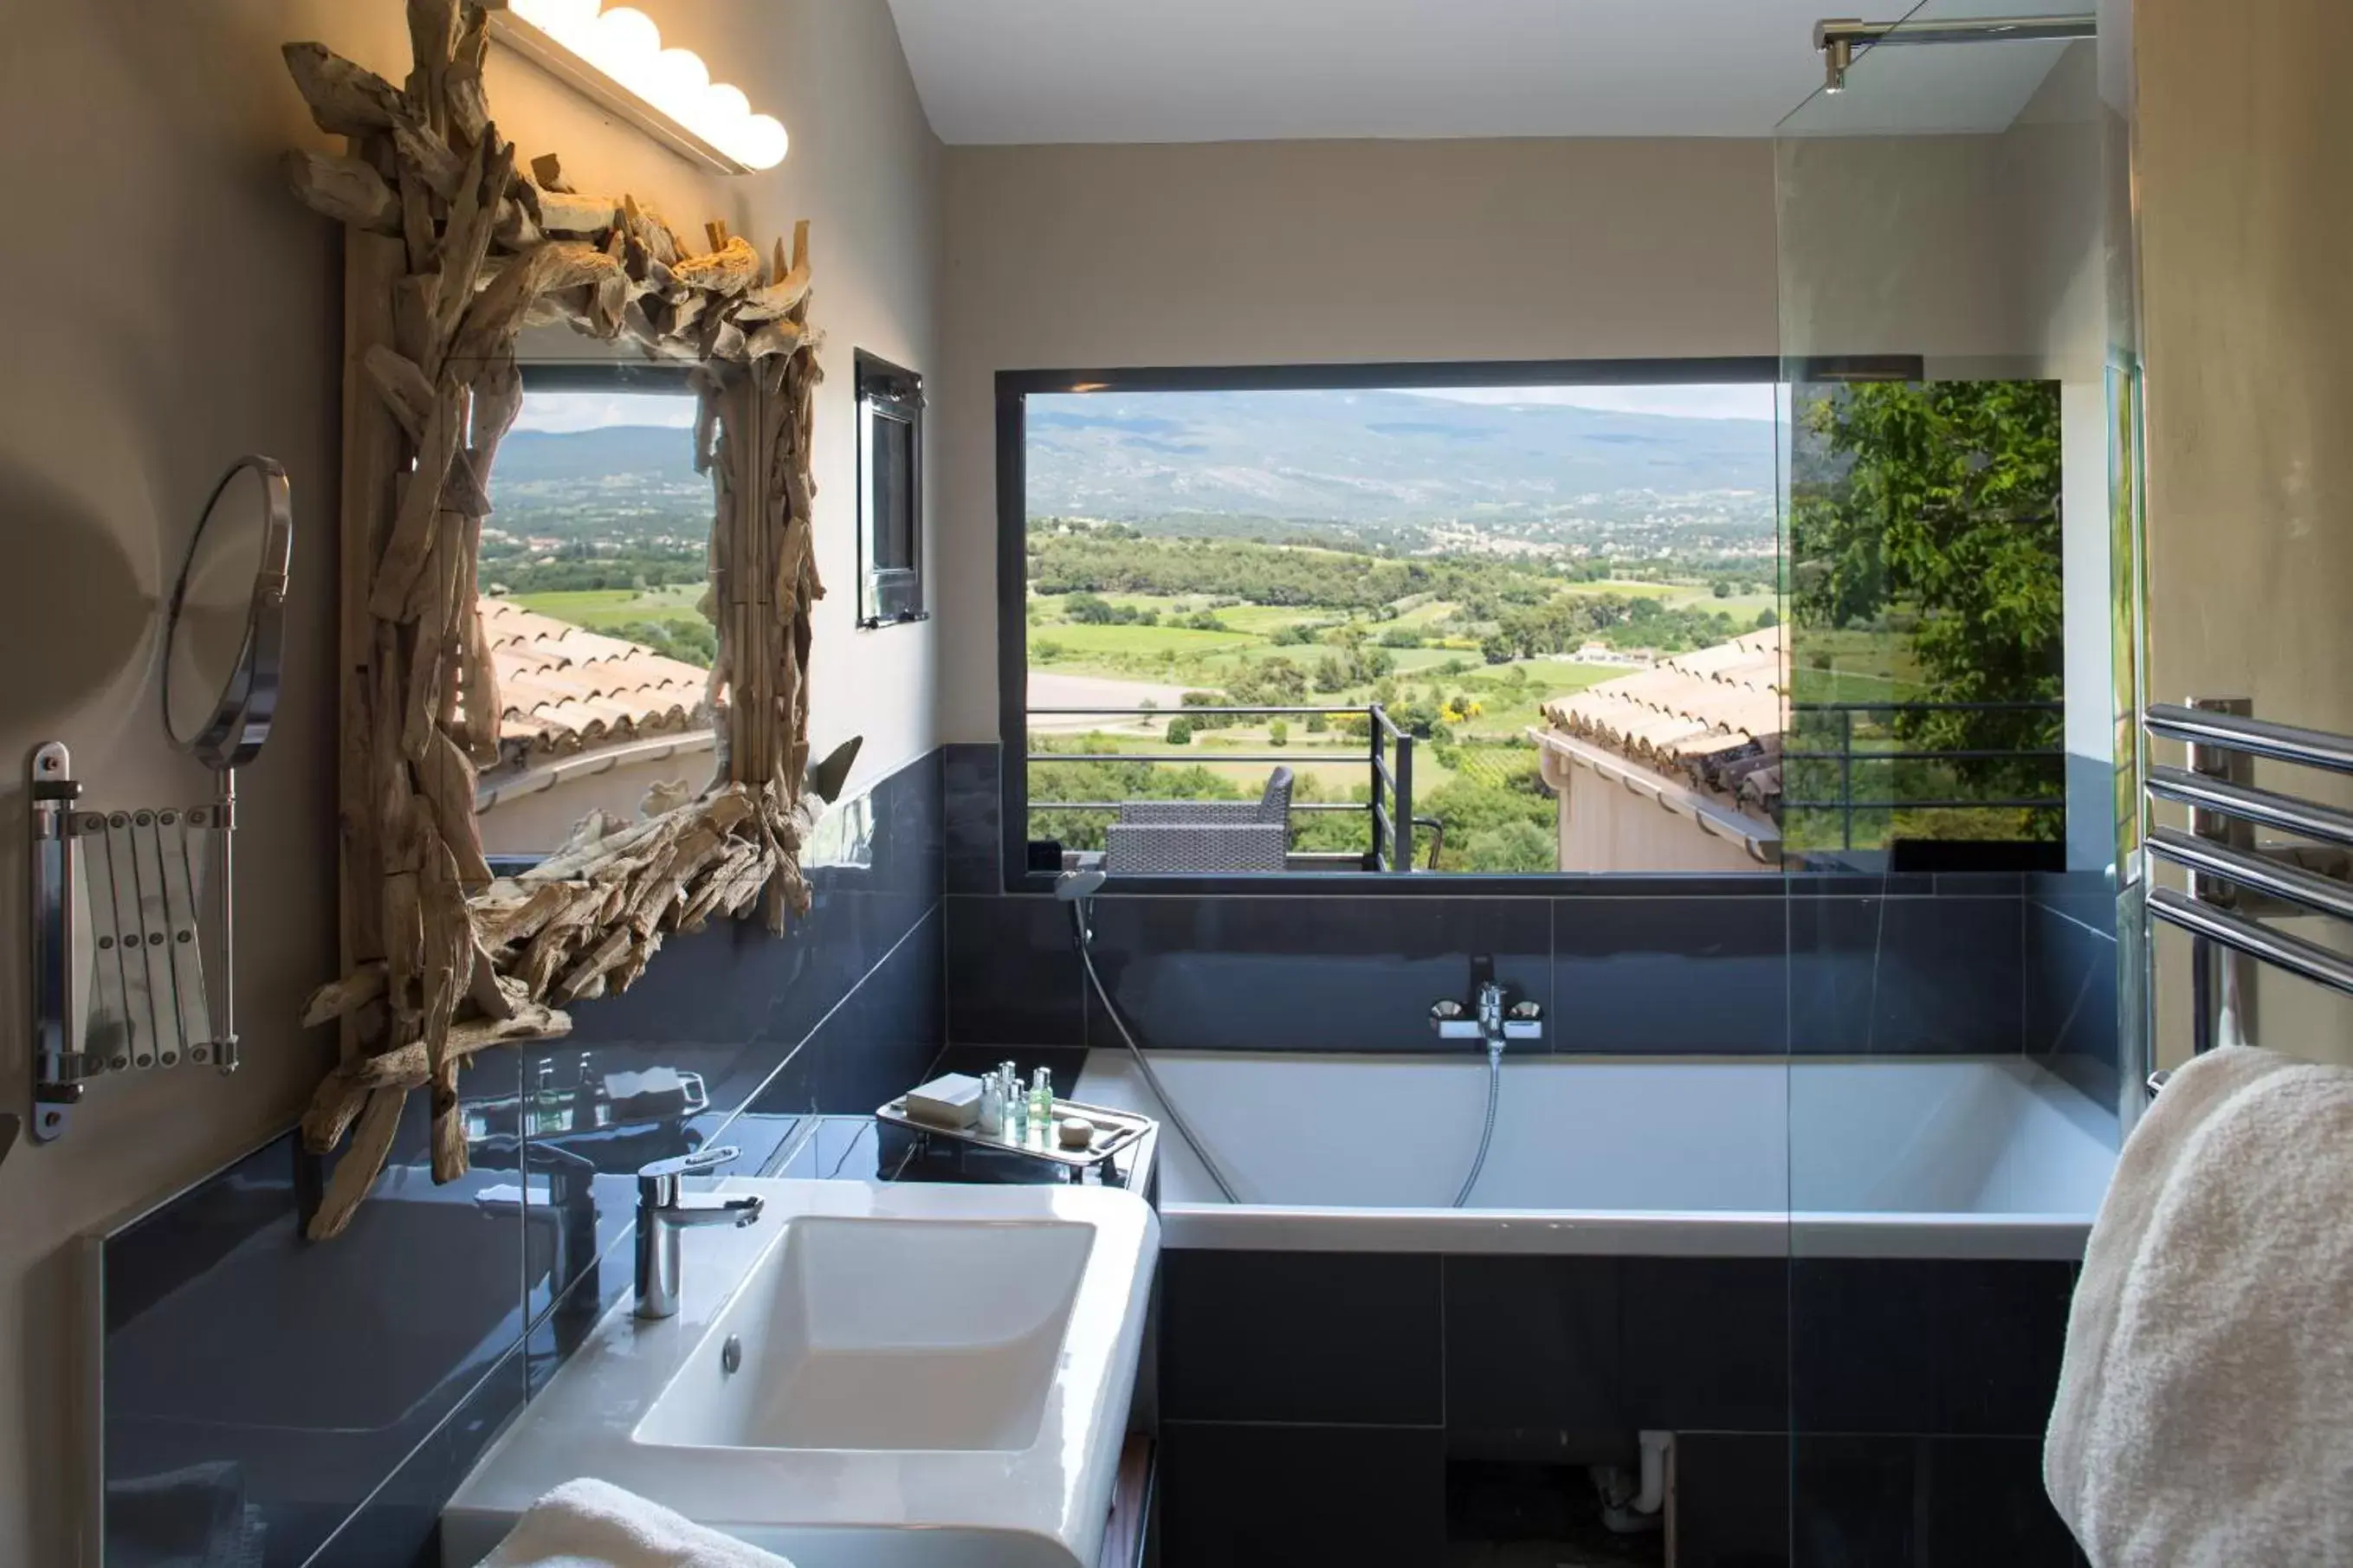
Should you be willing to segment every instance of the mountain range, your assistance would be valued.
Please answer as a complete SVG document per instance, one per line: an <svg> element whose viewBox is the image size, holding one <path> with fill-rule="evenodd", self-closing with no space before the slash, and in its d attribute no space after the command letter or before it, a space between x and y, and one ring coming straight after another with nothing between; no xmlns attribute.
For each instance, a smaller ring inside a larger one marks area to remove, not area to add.
<svg viewBox="0 0 2353 1568"><path fill-rule="evenodd" d="M1744 491L1769 501L1775 487L1775 430L1772 423L1600 411L1556 404L1482 404L1399 392L1317 390L1030 395L1027 403L1029 514L1146 522L1182 514L1228 514L1356 524L1502 523L1585 510L1578 502L1642 492L1665 496Z"/></svg>

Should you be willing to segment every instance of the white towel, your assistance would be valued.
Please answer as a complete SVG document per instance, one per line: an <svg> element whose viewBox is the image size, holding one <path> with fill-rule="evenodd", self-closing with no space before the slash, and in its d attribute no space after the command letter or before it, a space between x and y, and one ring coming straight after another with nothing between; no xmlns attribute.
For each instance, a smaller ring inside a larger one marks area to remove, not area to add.
<svg viewBox="0 0 2353 1568"><path fill-rule="evenodd" d="M585 1479L565 1483L533 1504L480 1568L793 1568L786 1560L744 1544L604 1481Z"/></svg>
<svg viewBox="0 0 2353 1568"><path fill-rule="evenodd" d="M2301 1063L2268 1051L2242 1047L2214 1051L2176 1072L2126 1145L2089 1243L2070 1319L2065 1360L2046 1446L2045 1478L2051 1498L2096 1568L2288 1568L2353 1563L2353 1069Z"/></svg>

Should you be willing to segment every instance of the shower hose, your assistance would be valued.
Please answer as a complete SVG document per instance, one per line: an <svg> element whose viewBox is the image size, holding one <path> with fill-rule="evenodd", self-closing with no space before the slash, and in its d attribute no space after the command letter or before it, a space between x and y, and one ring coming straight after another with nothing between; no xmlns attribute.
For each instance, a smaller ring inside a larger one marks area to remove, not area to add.
<svg viewBox="0 0 2353 1568"><path fill-rule="evenodd" d="M1229 1204L1240 1204L1236 1192L1158 1079L1145 1053L1140 1047L1096 971L1091 952L1092 933L1083 898L1071 903L1077 949L1088 981L1117 1030L1127 1051L1168 1120ZM1488 1084L1484 1121L1476 1154L1469 1173L1451 1206L1458 1209L1465 1206L1484 1168L1497 1116L1503 1050L1498 1044L1488 1050Z"/></svg>

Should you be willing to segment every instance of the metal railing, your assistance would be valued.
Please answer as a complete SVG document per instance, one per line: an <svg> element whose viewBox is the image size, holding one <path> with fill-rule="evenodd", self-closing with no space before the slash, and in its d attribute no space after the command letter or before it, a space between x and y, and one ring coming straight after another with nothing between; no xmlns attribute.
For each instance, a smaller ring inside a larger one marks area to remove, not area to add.
<svg viewBox="0 0 2353 1568"><path fill-rule="evenodd" d="M1444 828L1436 819L1414 816L1415 736L1397 725L1379 703L1358 706L1285 706L1185 705L1174 708L1055 706L1027 709L1027 717L1147 719L1157 721L1181 719L1365 716L1369 796L1365 802L1294 801L1288 809L1294 814L1364 813L1368 820L1368 848L1363 853L1297 851L1286 857L1291 862L1385 872L1412 870L1416 827L1435 829L1430 866L1434 868ZM1316 754L1313 749L1268 752L1210 751L1024 752L1025 764L1076 763L1296 765ZM1042 800L1031 795L1025 802L1030 814L1119 811L1127 801Z"/></svg>
<svg viewBox="0 0 2353 1568"><path fill-rule="evenodd" d="M1897 715L1925 712L2013 712L2060 715L2064 708L2060 700L1979 701L1862 701L1792 702L1792 731L1798 731L1805 715L1834 715L1840 729L1836 750L1782 750L1785 786L1789 778L1785 765L1794 763L1834 763L1840 765L1837 798L1823 800L1782 797L1783 811L1836 811L1841 818L1841 848L1853 849L1855 815L1861 811L1948 809L2021 810L2064 808L2064 795L2005 798L1976 797L1855 799L1855 765L2007 761L2044 763L2063 769L2064 748L1984 748L1856 749L1855 714Z"/></svg>

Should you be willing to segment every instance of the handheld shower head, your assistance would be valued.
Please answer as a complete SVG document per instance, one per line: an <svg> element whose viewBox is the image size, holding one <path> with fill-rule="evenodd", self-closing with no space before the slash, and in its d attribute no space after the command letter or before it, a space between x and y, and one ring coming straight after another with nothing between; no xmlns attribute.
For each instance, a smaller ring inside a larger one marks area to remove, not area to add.
<svg viewBox="0 0 2353 1568"><path fill-rule="evenodd" d="M1108 879L1106 872L1099 868L1065 870L1057 879L1054 890L1057 898L1064 901L1078 901L1089 899L1100 890Z"/></svg>

